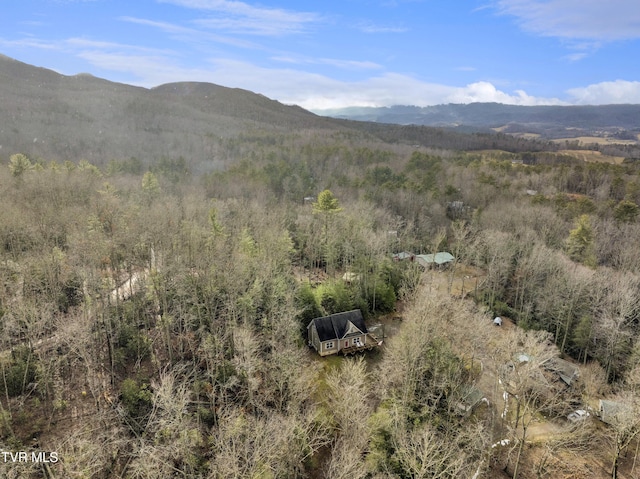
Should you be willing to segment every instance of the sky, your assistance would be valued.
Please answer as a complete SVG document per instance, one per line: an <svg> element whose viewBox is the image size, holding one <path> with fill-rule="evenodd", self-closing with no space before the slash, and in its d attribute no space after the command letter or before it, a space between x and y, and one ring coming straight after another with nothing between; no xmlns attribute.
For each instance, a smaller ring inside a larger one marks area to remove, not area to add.
<svg viewBox="0 0 640 479"><path fill-rule="evenodd" d="M262 0L0 0L0 53L20 61L68 75L87 73L109 80L148 88L176 81L200 81L253 91L286 104L296 104L313 111L351 106L431 105L453 103L492 102L523 105L640 103L640 5L637 0L330 0L318 1Z"/></svg>

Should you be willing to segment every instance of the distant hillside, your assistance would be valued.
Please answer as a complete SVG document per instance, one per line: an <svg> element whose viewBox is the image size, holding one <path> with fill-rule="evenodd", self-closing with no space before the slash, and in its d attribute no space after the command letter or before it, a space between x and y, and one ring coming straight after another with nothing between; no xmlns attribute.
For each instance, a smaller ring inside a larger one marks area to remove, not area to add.
<svg viewBox="0 0 640 479"><path fill-rule="evenodd" d="M275 141L276 137L299 134L302 143L330 137L377 143L397 143L449 150L473 150L496 149L514 152L556 150L561 146L549 142L547 136L537 139L509 134L515 123L497 133L488 126L502 125L526 111L530 120L554 117L553 111L566 112L564 117L555 112L556 131L561 131L574 110L524 109L497 104L453 105L423 109L414 107L395 107L386 109L352 110L349 115L363 122L320 116L296 106L288 106L249 91L225 87L209 83L187 82L167 84L149 89L112 82L85 74L66 76L0 55L0 162L7 162L10 155L20 152L34 159L69 161L87 160L99 165L115 160L138 159L144 165L163 159L185 159L192 171L208 171L255 153L260 141ZM633 122L634 107L617 107L619 125L630 126ZM580 109L582 122L594 121L595 112L609 111L600 107ZM624 157L639 157L640 153L625 151L614 153ZM439 127L417 125L421 118L431 118L421 122ZM450 128L463 124L472 126ZM602 114L611 119L612 113ZM415 123L407 126L398 123Z"/></svg>
<svg viewBox="0 0 640 479"><path fill-rule="evenodd" d="M65 76L49 70L28 65L0 55L0 155L9 155L19 151L34 157L60 161L85 159L99 163L114 159L134 157L147 161L158 158L186 156L195 162L215 159L220 139L258 130L278 132L307 129L338 129L337 121L317 116L298 107L285 105L248 91L204 83L175 83L147 89L107 81L85 74Z"/></svg>
<svg viewBox="0 0 640 479"><path fill-rule="evenodd" d="M444 127L473 127L480 130L498 128L507 133L537 133L547 138L576 137L586 134L603 134L605 130L608 134L624 136L624 132L630 132L629 138L635 138L640 130L640 105L565 106L521 106L492 103L474 103L470 104L453 104L424 107L408 106L398 106L374 108L362 107L316 111L318 114L345 119L386 123L422 125Z"/></svg>

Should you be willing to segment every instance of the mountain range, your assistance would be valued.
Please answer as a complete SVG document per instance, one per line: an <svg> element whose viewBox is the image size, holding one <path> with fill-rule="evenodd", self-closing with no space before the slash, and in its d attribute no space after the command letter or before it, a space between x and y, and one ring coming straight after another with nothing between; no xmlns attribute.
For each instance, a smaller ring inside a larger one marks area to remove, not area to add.
<svg viewBox="0 0 640 479"><path fill-rule="evenodd" d="M338 129L339 121L321 117L296 106L288 106L249 91L224 87L208 83L189 82L166 84L150 89L112 82L84 74L68 76L20 62L5 56L0 57L0 155L9 155L17 152L56 161L85 159L99 163L114 159L136 157L142 159L187 156L197 161L208 160L216 156L216 146L223 139L254 131L286 132L308 129Z"/></svg>
<svg viewBox="0 0 640 479"><path fill-rule="evenodd" d="M507 133L525 133L538 134L546 138L563 138L590 135L600 136L613 135L623 139L637 139L637 135L640 131L640 105L622 104L591 106L522 106L493 103L472 103L470 104L451 104L422 107L412 106L370 107L354 107L339 109L315 111L319 114L339 118L361 121L400 124L408 124L469 129L478 131L494 129Z"/></svg>
<svg viewBox="0 0 640 479"><path fill-rule="evenodd" d="M547 139L586 134L612 136L635 140L640 129L640 105L624 105L569 107L525 107L497 104L445 105L430 107L353 108L339 111L309 112L297 106L286 105L249 91L207 83L187 82L166 84L150 89L112 82L86 74L67 76L0 55L0 161L6 162L11 154L21 152L32 158L58 161L86 159L97 164L104 164L111 160L136 158L147 164L161 158L186 157L191 164L207 164L207 170L228 160L229 150L226 141L258 134L277 135L308 135L351 131L377 141L396 142L447 149L477 149L494 148L512 151L529 151L554 148ZM535 141L523 136L523 131L541 138Z"/></svg>

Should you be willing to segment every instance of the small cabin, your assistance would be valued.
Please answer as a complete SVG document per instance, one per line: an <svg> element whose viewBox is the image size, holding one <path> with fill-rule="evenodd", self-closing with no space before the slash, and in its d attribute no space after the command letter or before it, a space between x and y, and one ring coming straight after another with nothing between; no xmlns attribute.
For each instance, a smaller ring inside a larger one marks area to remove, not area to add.
<svg viewBox="0 0 640 479"><path fill-rule="evenodd" d="M416 259L418 263L422 266L426 268L430 268L435 266L439 268L446 266L454 262L455 258L450 253L446 252L439 252L434 254L424 254L416 255Z"/></svg>
<svg viewBox="0 0 640 479"><path fill-rule="evenodd" d="M307 327L308 335L308 343L322 356L330 355L339 353L348 354L363 350L371 349L379 344L377 339L369 333L360 310L353 310L322 317L314 318Z"/></svg>
<svg viewBox="0 0 640 479"><path fill-rule="evenodd" d="M572 386L576 380L580 378L580 371L576 365L560 358L554 357L544 362L543 366L549 371L556 374L558 378L568 386Z"/></svg>
<svg viewBox="0 0 640 479"><path fill-rule="evenodd" d="M456 412L460 415L465 416L471 414L476 407L482 402L489 404L482 391L472 386L471 386L462 391L461 396L456 404Z"/></svg>
<svg viewBox="0 0 640 479"><path fill-rule="evenodd" d="M599 400L599 404L597 416L599 417L602 422L611 425L624 424L628 422L633 416L629 407L626 405L620 402L608 400Z"/></svg>

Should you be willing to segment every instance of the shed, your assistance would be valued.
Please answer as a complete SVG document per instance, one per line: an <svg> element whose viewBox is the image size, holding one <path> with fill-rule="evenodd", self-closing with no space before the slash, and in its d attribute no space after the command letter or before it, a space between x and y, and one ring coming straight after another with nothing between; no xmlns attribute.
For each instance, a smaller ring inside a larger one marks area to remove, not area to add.
<svg viewBox="0 0 640 479"><path fill-rule="evenodd" d="M599 400L598 416L603 422L611 425L623 423L625 421L625 417L630 413L629 407L626 405L620 402L608 400Z"/></svg>
<svg viewBox="0 0 640 479"><path fill-rule="evenodd" d="M395 261L401 261L408 260L413 261L415 257L412 253L404 251L399 253L394 253L391 258Z"/></svg>
<svg viewBox="0 0 640 479"><path fill-rule="evenodd" d="M307 328L308 334L308 344L313 347L322 356L334 354L341 352L345 354L375 347L379 341L368 332L360 309L350 311L338 313L323 317L314 318L309 324Z"/></svg>
<svg viewBox="0 0 640 479"><path fill-rule="evenodd" d="M359 280L360 279L360 275L356 273L350 272L345 272L342 277L342 280L346 282L347 283L351 283Z"/></svg>
<svg viewBox="0 0 640 479"><path fill-rule="evenodd" d="M425 267L432 267L433 265L440 266L453 262L455 258L450 253L446 252L439 252L434 254L425 254L417 255L416 259L418 263Z"/></svg>
<svg viewBox="0 0 640 479"><path fill-rule="evenodd" d="M563 359L554 357L544 362L543 365L546 369L556 374L563 382L569 386L571 386L573 382L580 377L579 370L577 366Z"/></svg>
<svg viewBox="0 0 640 479"><path fill-rule="evenodd" d="M471 413L476 406L480 404L483 400L487 401L482 391L475 387L471 386L463 391L460 399L456 405L457 409L460 414L466 415Z"/></svg>

